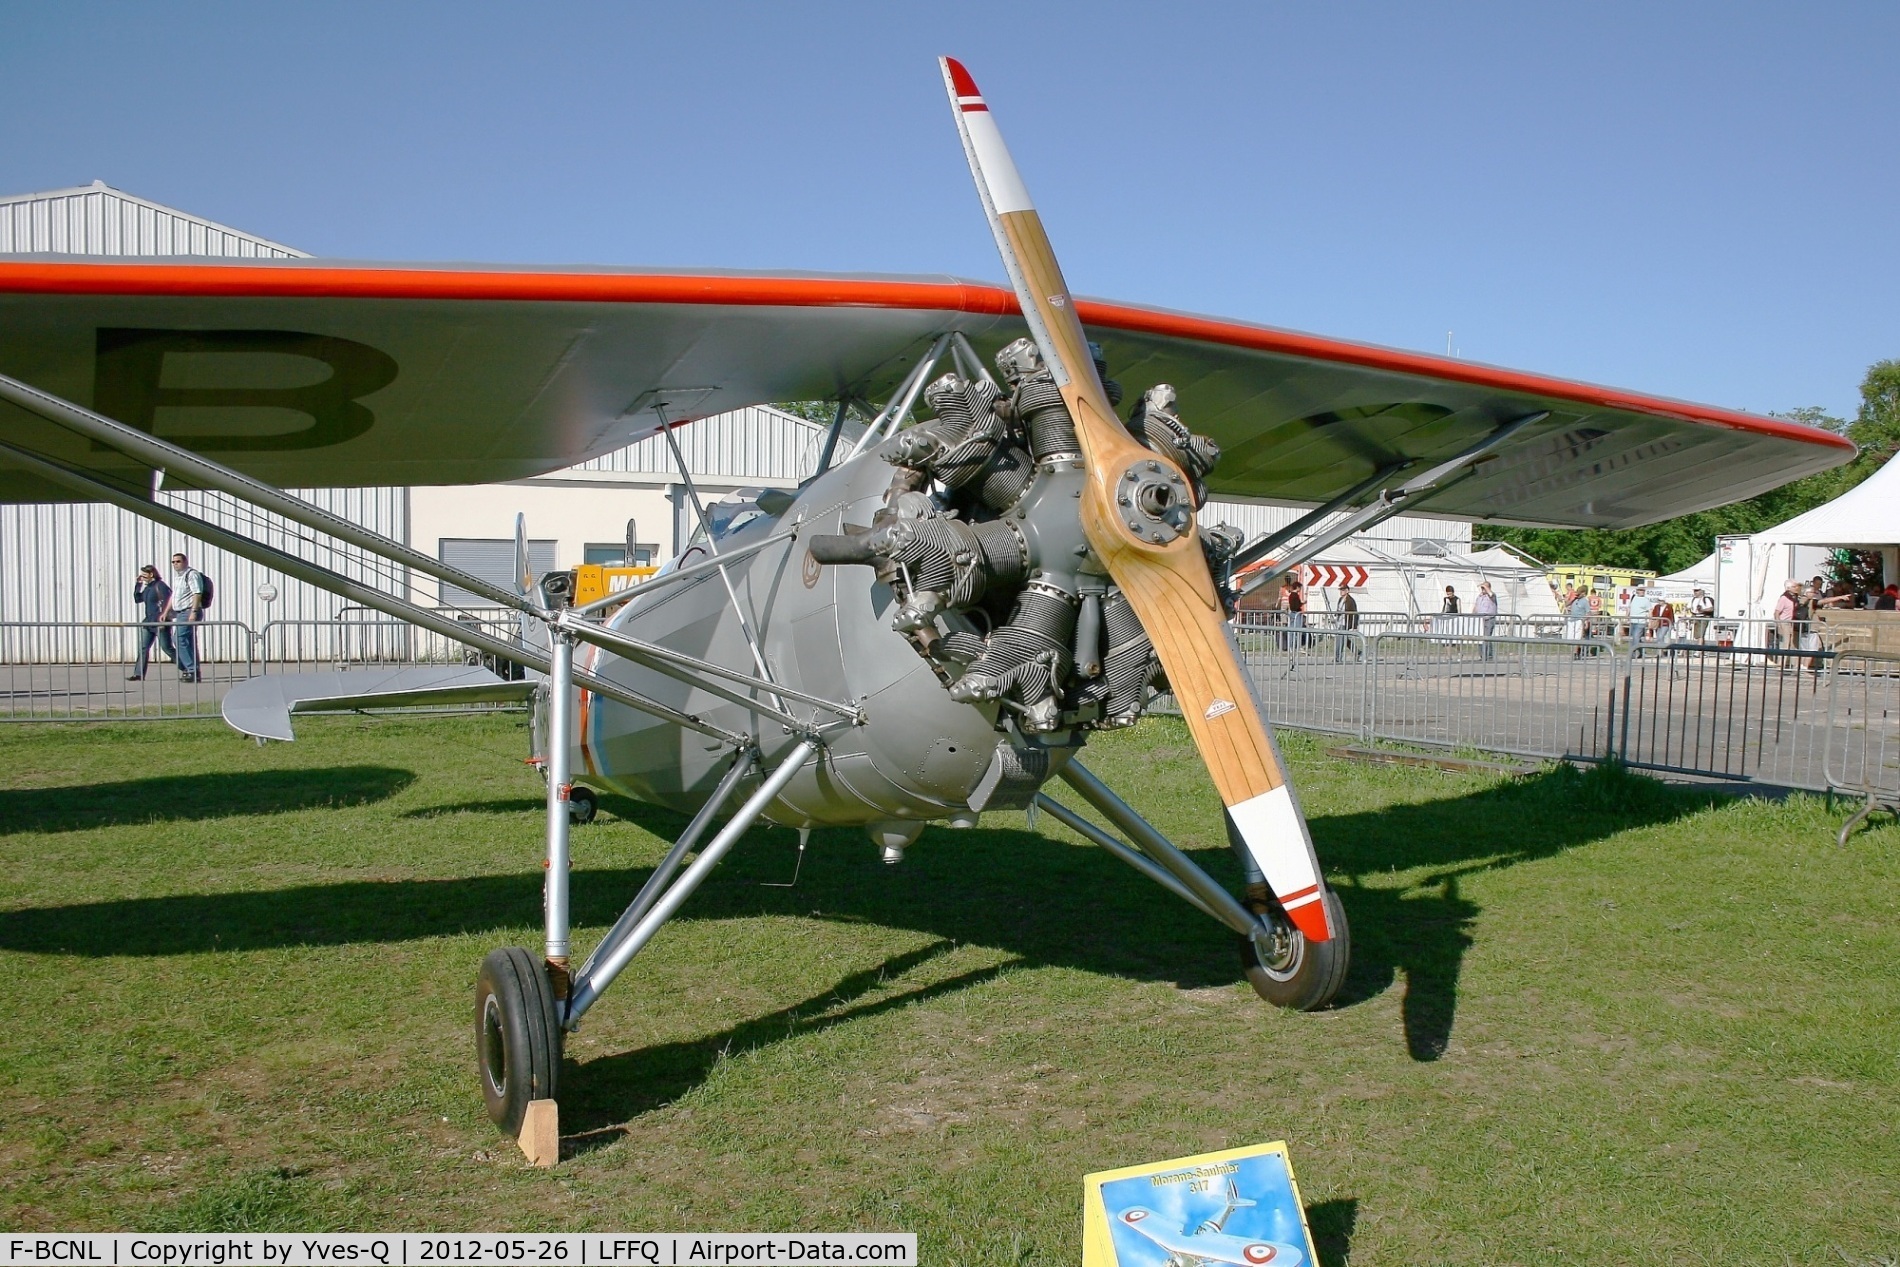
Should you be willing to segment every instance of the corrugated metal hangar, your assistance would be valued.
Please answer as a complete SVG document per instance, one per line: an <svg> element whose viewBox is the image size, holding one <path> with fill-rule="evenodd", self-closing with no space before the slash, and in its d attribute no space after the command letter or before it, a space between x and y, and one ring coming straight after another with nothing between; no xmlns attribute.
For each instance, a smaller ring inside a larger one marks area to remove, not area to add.
<svg viewBox="0 0 1900 1267"><path fill-rule="evenodd" d="M335 513L472 571L505 582L512 571L514 516L524 514L537 569L623 558L629 543L656 562L678 551L690 533L690 508L663 441L656 437L570 469L509 485L305 490L299 494ZM259 629L269 621L328 621L346 610L344 600L180 536L116 508L94 504L0 505L0 622L120 621L134 618L131 590L136 569L182 551L217 583L213 617ZM185 255L260 258L307 257L294 248L124 193L96 181L89 186L0 198L0 254ZM707 418L679 429L678 440L702 493L714 497L742 486L794 486L813 470L824 428L781 410L760 406ZM1413 539L1468 543L1469 525L1397 517L1369 534L1389 548L1408 549ZM1217 501L1209 508L1208 521L1233 523L1252 536L1290 523L1300 510ZM202 517L236 526L218 500L194 493L160 493L161 498ZM454 604L468 596L432 593L433 583L415 577L410 598ZM273 516L271 532L288 530Z"/></svg>

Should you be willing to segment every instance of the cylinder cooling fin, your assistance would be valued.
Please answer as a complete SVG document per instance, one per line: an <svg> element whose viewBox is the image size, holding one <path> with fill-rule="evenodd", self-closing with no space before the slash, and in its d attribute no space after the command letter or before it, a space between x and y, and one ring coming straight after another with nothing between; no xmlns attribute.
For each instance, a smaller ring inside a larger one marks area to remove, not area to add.
<svg viewBox="0 0 1900 1267"><path fill-rule="evenodd" d="M1147 634L1087 543L1078 518L1085 473L1073 418L1033 341L1019 338L994 358L1003 386L949 372L932 382L922 395L933 416L891 437L874 452L894 469L889 489L868 530L812 541L812 558L822 565L872 565L899 598L890 625L907 636L957 700L998 707L998 728L1035 744L1072 745L1088 730L1130 725L1139 719L1163 677ZM1173 388L1161 383L1146 390L1129 412L1129 433L1157 456L1130 468L1121 490L1126 518L1157 542L1192 532L1220 448L1180 420ZM1019 754L998 762L996 782L1011 802L1046 776L1047 765ZM1225 563L1241 543L1238 531L1220 526L1200 530L1200 540L1225 596ZM1090 346L1107 386L1099 349Z"/></svg>

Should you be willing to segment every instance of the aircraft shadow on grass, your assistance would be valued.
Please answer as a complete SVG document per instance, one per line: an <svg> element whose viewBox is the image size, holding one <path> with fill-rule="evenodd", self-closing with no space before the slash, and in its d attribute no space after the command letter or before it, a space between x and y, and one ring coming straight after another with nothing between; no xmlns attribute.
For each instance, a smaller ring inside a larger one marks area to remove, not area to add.
<svg viewBox="0 0 1900 1267"><path fill-rule="evenodd" d="M795 837L784 829L760 829L735 851L682 910L685 918L726 920L774 913L914 928L947 942L998 947L1024 966L1059 965L1194 988L1238 982L1241 966L1234 936L1165 894L1103 852L1019 829L940 830L925 836L900 867L882 867L860 833L817 831L796 888L763 887L790 878ZM1459 796L1311 820L1315 844L1347 909L1354 938L1353 966L1338 1006L1352 1006L1406 980L1401 1012L1408 1051L1415 1060L1434 1061L1446 1051L1455 1017L1460 970L1480 908L1461 889L1467 876L1560 853L1629 828L1673 820L1720 799L1612 770L1560 770ZM0 950L77 955L168 955L419 939L496 931L498 941L533 923L540 906L540 874L520 874L390 882L353 882L271 890L142 898L0 911ZM689 1071L714 1052L786 1030L811 1000L683 1049L610 1058L644 1068L641 1078L609 1079L629 1087L679 1084L643 1066ZM647 868L577 870L571 906L577 927L605 927L646 878ZM672 812L608 795L602 808L671 839L686 821ZM1197 860L1229 885L1239 877L1226 848L1198 850ZM360 794L368 797L408 775L365 767ZM1417 874L1401 887L1383 879L1393 870ZM850 979L821 996L830 1001L851 990ZM512 812L530 807L516 798L496 798ZM338 797L334 779L322 797Z"/></svg>
<svg viewBox="0 0 1900 1267"><path fill-rule="evenodd" d="M373 765L357 765L327 768L221 772L153 777L69 787L0 789L0 835L28 832L70 832L114 826L216 819L235 816L273 814L314 808L358 806L386 799L410 786L417 777L409 770Z"/></svg>

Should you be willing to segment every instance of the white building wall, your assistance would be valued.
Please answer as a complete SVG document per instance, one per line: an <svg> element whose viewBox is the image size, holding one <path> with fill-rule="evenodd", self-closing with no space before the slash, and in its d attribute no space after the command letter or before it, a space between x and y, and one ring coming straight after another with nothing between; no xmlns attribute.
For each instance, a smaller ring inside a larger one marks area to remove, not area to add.
<svg viewBox="0 0 1900 1267"><path fill-rule="evenodd" d="M1423 539L1448 543L1460 550L1468 548L1472 539L1471 524L1460 521L1449 521L1410 516L1397 516L1347 540L1379 543L1385 549L1408 549L1414 540ZM1201 513L1201 522L1209 525L1225 523L1244 529L1249 540L1284 527L1307 513L1308 509L1230 501L1212 497Z"/></svg>
<svg viewBox="0 0 1900 1267"><path fill-rule="evenodd" d="M585 545L624 542L629 518L637 523L639 541L656 546L661 561L681 551L697 524L666 440L654 437L584 464L527 481L475 486L419 487L411 490L410 544L419 551L439 558L442 538L513 539L516 513L523 514L528 538L556 540L556 567L566 569L583 562ZM741 487L794 487L813 471L826 428L769 406L755 406L681 425L673 433L703 501L711 502ZM434 601L433 582L417 577L418 601Z"/></svg>

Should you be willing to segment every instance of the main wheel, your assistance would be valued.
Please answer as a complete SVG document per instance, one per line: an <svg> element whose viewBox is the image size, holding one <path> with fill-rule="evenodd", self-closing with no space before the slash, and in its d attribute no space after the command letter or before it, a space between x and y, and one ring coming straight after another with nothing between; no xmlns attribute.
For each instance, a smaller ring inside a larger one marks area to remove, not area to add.
<svg viewBox="0 0 1900 1267"><path fill-rule="evenodd" d="M577 825L591 823L597 815L598 807L598 798L596 793L591 789L581 785L572 785L569 791L569 813L571 822Z"/></svg>
<svg viewBox="0 0 1900 1267"><path fill-rule="evenodd" d="M1328 886L1322 894L1333 936L1324 943L1309 942L1276 905L1265 913L1275 933L1267 946L1250 937L1239 938L1242 968L1255 992L1270 1004L1294 1010L1308 1011L1321 1009L1332 1001L1344 984L1350 958L1350 931L1345 912L1336 894Z"/></svg>
<svg viewBox="0 0 1900 1267"><path fill-rule="evenodd" d="M486 1110L498 1127L512 1137L519 1134L529 1101L556 1098L562 1054L562 1035L554 994L543 962L522 948L504 948L490 952L483 961L476 991L475 1022L478 1064Z"/></svg>

